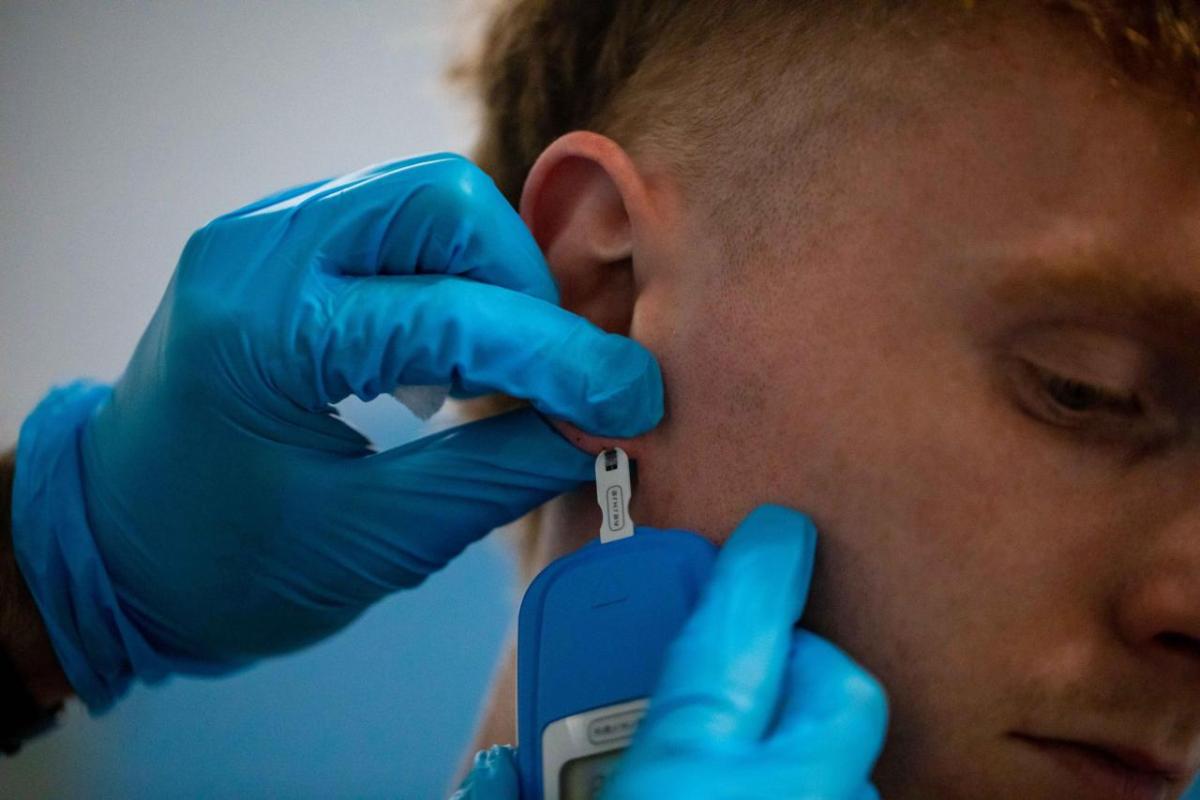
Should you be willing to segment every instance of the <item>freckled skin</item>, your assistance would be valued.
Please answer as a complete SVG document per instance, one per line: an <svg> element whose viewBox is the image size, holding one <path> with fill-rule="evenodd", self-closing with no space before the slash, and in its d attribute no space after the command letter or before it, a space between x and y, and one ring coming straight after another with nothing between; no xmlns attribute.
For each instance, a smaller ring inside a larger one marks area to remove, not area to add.
<svg viewBox="0 0 1200 800"><path fill-rule="evenodd" d="M731 278L713 229L687 214L652 249L689 265L687 270L647 268L630 333L659 356L667 386L668 418L650 434L622 444L640 464L632 514L640 525L692 528L719 542L751 508L767 501L809 511L821 532L816 579L805 625L834 640L880 678L891 694L892 725L876 783L888 799L1054 800L1087 796L1070 775L1010 735L1015 732L1138 748L1194 766L1200 764L1200 648L1200 622L1200 445L1194 435L1138 462L1123 458L1122 445L1099 446L1022 411L1012 392L998 381L1000 342L1018 341L1016 356L1062 351L1053 367L1106 370L1120 355L1087 338L1045 345L1034 328L1039 308L1008 308L988 293L995 282L1092 255L1200 293L1200 134L1146 90L1112 83L1113 70L1097 49L1064 47L1060 34L1027 26L933 47L921 72L895 82L896 105L912 104L887 130L855 129L839 157L814 177L829 200L800 220L774 212L763 230L773 243ZM599 517L587 487L547 509L543 561L587 538ZM558 426L575 444L595 452L610 443ZM778 199L787 206L787 165L779 166ZM1171 798L1187 788L1183 775L1170 786Z"/></svg>

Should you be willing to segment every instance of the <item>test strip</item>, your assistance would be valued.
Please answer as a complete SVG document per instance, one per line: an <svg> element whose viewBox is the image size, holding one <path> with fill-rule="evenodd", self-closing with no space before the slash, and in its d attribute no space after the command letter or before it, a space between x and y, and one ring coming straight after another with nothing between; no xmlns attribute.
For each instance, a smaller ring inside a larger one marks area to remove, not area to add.
<svg viewBox="0 0 1200 800"><path fill-rule="evenodd" d="M632 536L634 532L634 524L629 514L629 505L631 497L631 483L628 456L621 448L614 448L601 452L595 461L595 472L598 503L601 507L603 519L600 531L601 542L605 543Z"/></svg>

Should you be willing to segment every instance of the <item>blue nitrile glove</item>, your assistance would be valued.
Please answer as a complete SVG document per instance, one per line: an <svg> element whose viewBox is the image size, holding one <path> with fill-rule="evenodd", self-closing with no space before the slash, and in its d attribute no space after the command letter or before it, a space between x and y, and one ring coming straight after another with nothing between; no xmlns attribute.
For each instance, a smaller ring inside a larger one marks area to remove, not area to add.
<svg viewBox="0 0 1200 800"><path fill-rule="evenodd" d="M877 681L827 640L794 627L803 612L812 572L816 532L807 516L783 507L765 504L748 516L723 548L699 606L670 650L664 673L630 749L621 758L603 793L605 800L657 800L661 798L765 800L873 800L879 797L869 778L885 739L887 716L885 693ZM518 800L519 786L511 752L496 747L477 756L475 768L453 800Z"/></svg>
<svg viewBox="0 0 1200 800"><path fill-rule="evenodd" d="M449 800L520 800L520 786L515 747L507 746L495 746L476 754L472 770Z"/></svg>
<svg viewBox="0 0 1200 800"><path fill-rule="evenodd" d="M534 240L490 180L461 156L439 155L392 163L276 194L211 222L189 239L161 305L115 388L78 384L51 394L23 425L13 500L17 556L70 682L93 711L108 707L134 677L152 681L172 672L221 673L266 655L298 648L342 628L372 603L398 588L415 586L478 538L592 476L593 458L571 445L530 408L463 426L378 455L329 406L351 395L367 400L401 386L449 384L459 396L498 390L531 400L536 409L605 436L632 436L654 427L662 413L661 375L650 353L630 339L608 334L558 306L556 287Z"/></svg>

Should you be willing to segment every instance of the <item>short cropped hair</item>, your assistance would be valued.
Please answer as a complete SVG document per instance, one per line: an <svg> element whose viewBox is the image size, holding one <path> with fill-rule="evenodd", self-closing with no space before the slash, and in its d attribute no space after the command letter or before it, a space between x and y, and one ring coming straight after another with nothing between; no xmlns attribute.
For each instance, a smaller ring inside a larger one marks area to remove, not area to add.
<svg viewBox="0 0 1200 800"><path fill-rule="evenodd" d="M1095 33L1126 72L1138 81L1162 80L1192 101L1200 87L1200 3L1190 0L859 0L503 0L496 6L477 54L460 65L456 73L470 84L482 108L482 129L472 156L515 206L528 173L540 153L560 135L581 128L607 134L629 150L650 139L687 159L725 128L734 128L762 104L774 78L791 65L836 66L846 36L867 35L899 18L918 18L936 34L937 25L1019 3L1080 24Z"/></svg>

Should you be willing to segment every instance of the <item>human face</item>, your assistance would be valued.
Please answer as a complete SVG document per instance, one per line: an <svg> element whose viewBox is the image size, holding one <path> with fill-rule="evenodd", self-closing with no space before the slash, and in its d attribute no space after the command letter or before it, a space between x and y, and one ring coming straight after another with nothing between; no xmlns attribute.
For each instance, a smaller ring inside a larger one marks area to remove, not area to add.
<svg viewBox="0 0 1200 800"><path fill-rule="evenodd" d="M770 215L760 234L768 243L749 265L722 264L719 233L699 222L681 224L673 259L687 265L643 284L629 330L661 358L668 392L668 418L638 444L640 482L633 511L640 524L698 529L718 541L757 503L776 501L809 511L823 534L806 626L832 639L879 677L889 691L894 718L875 780L886 798L1164 798L1180 796L1200 762L1200 304L1200 163L1196 134L1169 104L1111 78L1115 71L1087 41L1025 24L942 42L890 88L899 112L885 125L856 128L827 166L778 165L777 186L803 174L803 213Z"/></svg>

